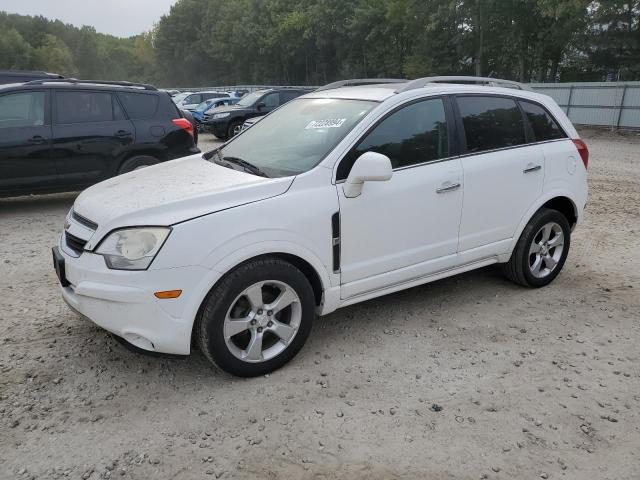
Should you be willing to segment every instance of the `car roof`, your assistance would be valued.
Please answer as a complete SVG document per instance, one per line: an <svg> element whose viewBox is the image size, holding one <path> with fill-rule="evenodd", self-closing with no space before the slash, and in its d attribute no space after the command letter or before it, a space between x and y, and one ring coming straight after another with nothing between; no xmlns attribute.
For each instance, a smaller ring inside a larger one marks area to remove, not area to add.
<svg viewBox="0 0 640 480"><path fill-rule="evenodd" d="M117 91L127 91L139 93L153 93L157 94L161 90L151 89L147 89L136 86L130 85L105 84L97 82L68 81L68 83L63 80L47 81L47 79L39 79L34 82L16 83L0 85L0 94L8 90L34 90L46 88L80 90L94 90Z"/></svg>
<svg viewBox="0 0 640 480"><path fill-rule="evenodd" d="M426 94L480 94L503 95L540 100L548 97L547 96L528 90L519 90L511 88L489 86L468 84L457 84L435 83L430 84L403 92L396 92L407 84L404 83L394 83L390 84L379 84L341 87L333 89L314 91L300 98L326 98L345 99L364 100L382 102L391 97L409 92L413 93L420 92Z"/></svg>

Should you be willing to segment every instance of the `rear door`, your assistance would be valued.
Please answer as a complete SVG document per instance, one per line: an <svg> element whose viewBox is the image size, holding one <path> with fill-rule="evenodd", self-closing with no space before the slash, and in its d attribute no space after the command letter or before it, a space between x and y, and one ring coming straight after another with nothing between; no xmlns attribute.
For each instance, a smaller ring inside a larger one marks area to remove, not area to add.
<svg viewBox="0 0 640 480"><path fill-rule="evenodd" d="M132 122L127 119L123 110L115 95L107 91L73 90L63 89L54 92L54 112L52 153L55 160L60 180L67 188L81 188L110 177L116 174L121 160L135 139L135 132Z"/></svg>
<svg viewBox="0 0 640 480"><path fill-rule="evenodd" d="M51 130L49 93L48 89L7 93L0 95L0 192L4 194L23 193L32 193L56 187L58 179L55 164L50 155L52 133Z"/></svg>
<svg viewBox="0 0 640 480"><path fill-rule="evenodd" d="M463 152L462 163L464 178L464 201L460 229L459 245L460 263L466 263L502 253L512 238L522 218L541 194L544 178L544 156L540 146L531 142L530 135L525 127L524 114L514 98L488 95L461 95L456 98L458 112L459 129L462 133Z"/></svg>

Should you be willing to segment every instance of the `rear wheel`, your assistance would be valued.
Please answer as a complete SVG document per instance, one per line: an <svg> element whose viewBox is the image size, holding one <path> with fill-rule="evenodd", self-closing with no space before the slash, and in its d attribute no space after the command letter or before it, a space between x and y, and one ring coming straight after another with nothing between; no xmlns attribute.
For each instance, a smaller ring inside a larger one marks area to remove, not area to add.
<svg viewBox="0 0 640 480"><path fill-rule="evenodd" d="M543 208L536 213L524 229L508 262L503 265L503 271L506 277L515 282L528 287L542 287L553 281L560 272L566 260L570 245L570 227L567 219L563 214L555 210Z"/></svg>
<svg viewBox="0 0 640 480"><path fill-rule="evenodd" d="M309 334L315 314L315 304L313 290L308 280L296 267L279 259L274 258L256 260L241 266L231 272L214 288L205 301L195 332L200 348L210 360L229 373L240 376L248 377L266 374L281 367L294 357L303 346Z"/></svg>
<svg viewBox="0 0 640 480"><path fill-rule="evenodd" d="M142 155L127 159L121 166L118 172L118 175L126 173L143 168L153 165L159 162L155 157Z"/></svg>

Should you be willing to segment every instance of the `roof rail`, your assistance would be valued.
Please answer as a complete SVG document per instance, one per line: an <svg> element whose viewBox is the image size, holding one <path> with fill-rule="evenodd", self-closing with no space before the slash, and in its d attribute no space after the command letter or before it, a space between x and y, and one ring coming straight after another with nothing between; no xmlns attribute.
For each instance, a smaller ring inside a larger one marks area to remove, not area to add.
<svg viewBox="0 0 640 480"><path fill-rule="evenodd" d="M486 77L464 76L434 76L432 77L425 77L410 81L403 86L397 89L395 93L400 93L411 90L424 87L432 83L468 84L472 84L490 86L510 88L522 90L529 90L528 87L520 83L513 81Z"/></svg>
<svg viewBox="0 0 640 480"><path fill-rule="evenodd" d="M344 87L381 84L404 83L408 81L405 79L379 78L369 78L367 79L357 79L343 80L330 83L319 88L315 90L316 92Z"/></svg>
<svg viewBox="0 0 640 480"><path fill-rule="evenodd" d="M25 82L26 85L40 85L46 83L59 83L82 84L90 84L110 86L118 86L136 88L147 90L155 91L158 89L151 85L140 83L121 81L112 81L90 80L80 80L73 78L62 79L52 78L45 78L41 79Z"/></svg>

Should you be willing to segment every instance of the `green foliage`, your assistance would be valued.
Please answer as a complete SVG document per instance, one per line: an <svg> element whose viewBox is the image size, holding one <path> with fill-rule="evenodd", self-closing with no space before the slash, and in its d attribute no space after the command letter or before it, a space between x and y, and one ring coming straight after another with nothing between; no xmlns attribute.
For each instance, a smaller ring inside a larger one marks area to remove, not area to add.
<svg viewBox="0 0 640 480"><path fill-rule="evenodd" d="M640 79L640 0L187 0L179 0L150 32L126 39L100 34L91 27L78 28L41 17L0 14L0 69L41 69L83 78L141 81L170 86L189 86L225 84L321 84L342 78L371 77L408 77L455 74L494 76L525 81Z"/></svg>

